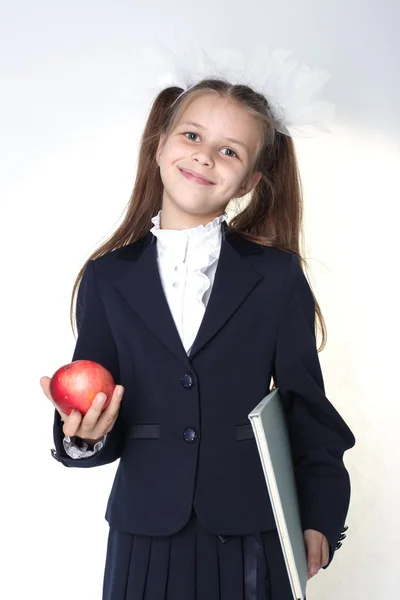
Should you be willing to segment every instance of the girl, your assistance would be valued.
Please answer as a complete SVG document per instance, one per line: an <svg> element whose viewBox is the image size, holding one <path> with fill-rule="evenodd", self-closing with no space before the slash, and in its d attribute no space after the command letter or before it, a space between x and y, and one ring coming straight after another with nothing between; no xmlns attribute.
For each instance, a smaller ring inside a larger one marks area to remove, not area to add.
<svg viewBox="0 0 400 600"><path fill-rule="evenodd" d="M330 563L343 535L350 495L349 479L342 454L356 443L352 433L325 395L314 330L316 313L325 336L323 317L303 271L299 245L302 209L298 170L292 138L277 131L266 97L243 85L232 85L223 80L207 79L185 91L169 86L155 98L142 139L136 181L125 219L111 238L88 259L75 282L72 299L81 278L77 301L78 338L72 360L89 359L103 364L113 375L117 385L110 405L102 412L99 393L85 417L75 411L68 416L55 409L53 456L65 466L95 467L120 459L105 516L110 526L103 586L103 600L290 600L292 596L257 449L247 415L270 390L271 379L280 390L289 428L310 577ZM250 194L249 204L227 224L226 207L231 200ZM43 377L40 384L49 399L49 378Z"/></svg>

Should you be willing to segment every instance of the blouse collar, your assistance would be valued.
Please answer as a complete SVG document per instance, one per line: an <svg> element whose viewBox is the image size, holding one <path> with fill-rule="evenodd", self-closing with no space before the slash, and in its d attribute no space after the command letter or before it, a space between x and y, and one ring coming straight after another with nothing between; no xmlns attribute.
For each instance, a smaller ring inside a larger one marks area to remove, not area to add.
<svg viewBox="0 0 400 600"><path fill-rule="evenodd" d="M195 269L208 266L212 262L219 256L222 236L221 226L228 216L225 212L205 225L201 224L196 227L180 230L160 229L161 213L161 209L151 220L153 226L150 231L157 239L158 254L175 263L184 262L190 267Z"/></svg>

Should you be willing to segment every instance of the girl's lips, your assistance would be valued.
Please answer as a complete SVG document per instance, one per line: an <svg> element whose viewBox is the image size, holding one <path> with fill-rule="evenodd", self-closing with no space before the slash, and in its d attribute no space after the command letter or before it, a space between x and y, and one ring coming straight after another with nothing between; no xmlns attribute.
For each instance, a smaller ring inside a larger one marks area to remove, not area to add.
<svg viewBox="0 0 400 600"><path fill-rule="evenodd" d="M198 183L202 185L213 185L212 183L204 179L197 177L190 173L181 169L180 168L181 173L188 179L196 183Z"/></svg>

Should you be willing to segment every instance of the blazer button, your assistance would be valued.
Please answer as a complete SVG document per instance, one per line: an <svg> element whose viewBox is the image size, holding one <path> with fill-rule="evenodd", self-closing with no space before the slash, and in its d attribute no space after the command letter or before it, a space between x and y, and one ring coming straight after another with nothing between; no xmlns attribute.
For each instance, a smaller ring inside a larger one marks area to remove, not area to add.
<svg viewBox="0 0 400 600"><path fill-rule="evenodd" d="M197 433L195 429L193 428L186 428L183 432L183 438L186 442L191 443L193 443L197 438Z"/></svg>
<svg viewBox="0 0 400 600"><path fill-rule="evenodd" d="M193 387L194 385L194 380L191 374L189 372L181 377L181 384L184 388L189 389Z"/></svg>
<svg viewBox="0 0 400 600"><path fill-rule="evenodd" d="M55 449L53 447L51 450L51 454L54 459L60 462L61 462L61 461L57 454Z"/></svg>

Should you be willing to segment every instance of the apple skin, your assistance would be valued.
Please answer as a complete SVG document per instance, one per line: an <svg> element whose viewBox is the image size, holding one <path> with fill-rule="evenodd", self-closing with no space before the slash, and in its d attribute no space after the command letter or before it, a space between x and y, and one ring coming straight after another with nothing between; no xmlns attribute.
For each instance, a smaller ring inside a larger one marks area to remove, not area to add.
<svg viewBox="0 0 400 600"><path fill-rule="evenodd" d="M52 398L59 409L68 415L75 409L85 415L92 403L96 395L100 392L104 392L107 398L102 408L103 411L109 405L115 387L115 383L113 377L109 371L99 363L89 360L76 360L59 368L53 375L50 382L50 393Z"/></svg>

